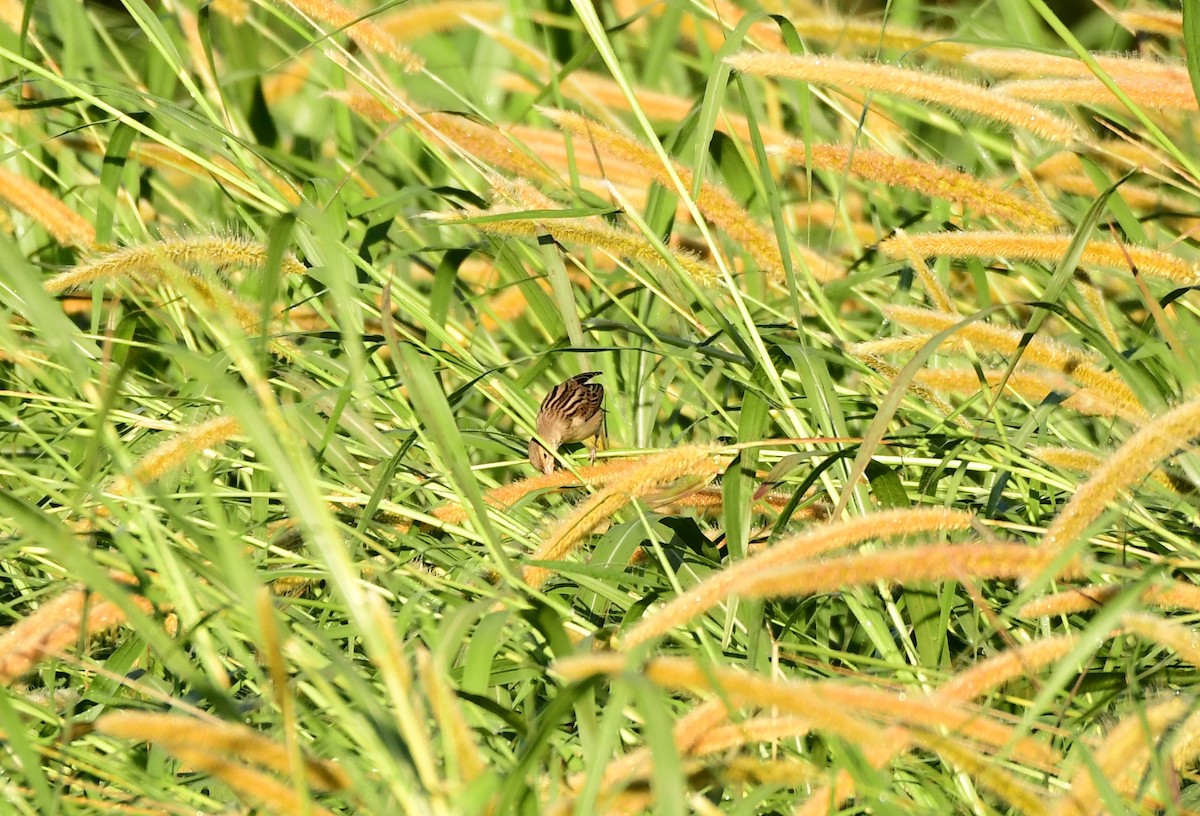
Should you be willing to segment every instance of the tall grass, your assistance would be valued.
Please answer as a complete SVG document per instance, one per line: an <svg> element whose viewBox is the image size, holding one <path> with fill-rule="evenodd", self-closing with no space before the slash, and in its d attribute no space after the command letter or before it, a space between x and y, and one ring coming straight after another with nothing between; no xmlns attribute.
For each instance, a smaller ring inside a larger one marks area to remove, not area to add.
<svg viewBox="0 0 1200 816"><path fill-rule="evenodd" d="M1148 6L1084 8L1063 19L1039 0L843 8L793 2L594 3L33 0L0 4L4 157L0 163L0 790L12 813L1008 813L1193 812L1200 797L1198 501L1200 396L1196 286L1200 271L1196 18ZM535 475L524 458L542 394L568 376L590 369L606 387L606 444L598 462Z"/></svg>

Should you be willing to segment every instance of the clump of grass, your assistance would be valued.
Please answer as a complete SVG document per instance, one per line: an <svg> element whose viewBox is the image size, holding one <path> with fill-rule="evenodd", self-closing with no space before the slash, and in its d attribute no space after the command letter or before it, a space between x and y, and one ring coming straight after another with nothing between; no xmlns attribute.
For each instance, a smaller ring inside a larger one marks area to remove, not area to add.
<svg viewBox="0 0 1200 816"><path fill-rule="evenodd" d="M0 428L0 711L7 711L0 775L27 811L360 813L925 810L974 812L1183 811L1196 794L1195 612L1196 406L1196 138L1181 14L1091 9L1073 26L1027 0L838 17L810 3L546 4L215 0L211 5L0 4L0 58L13 82L0 106L14 156L0 176ZM527 478L530 421L547 386L583 371L603 371L607 448L599 463ZM1107 76L1134 104L1113 106Z"/></svg>

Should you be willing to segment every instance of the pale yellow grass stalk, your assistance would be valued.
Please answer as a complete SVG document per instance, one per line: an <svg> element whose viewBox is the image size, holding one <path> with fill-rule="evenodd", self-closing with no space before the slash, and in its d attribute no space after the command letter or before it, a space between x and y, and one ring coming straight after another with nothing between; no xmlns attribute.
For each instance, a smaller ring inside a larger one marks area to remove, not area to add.
<svg viewBox="0 0 1200 816"><path fill-rule="evenodd" d="M754 598L792 597L837 591L853 586L862 586L882 582L890 584L907 584L917 582L982 578L997 579L1032 579L1049 566L1054 556L1043 549L1005 543L972 543L956 545L924 545L903 550L841 556L808 564L796 564L746 581L738 588L740 596ZM1077 559L1066 564L1058 575L1064 578L1076 578L1084 574L1087 565Z"/></svg>
<svg viewBox="0 0 1200 816"><path fill-rule="evenodd" d="M0 198L41 226L62 246L90 248L95 245L96 236L94 227L85 219L65 205L57 196L23 176L0 167Z"/></svg>
<svg viewBox="0 0 1200 816"><path fill-rule="evenodd" d="M1088 481L1079 487L1048 528L1044 537L1043 549L1051 553L1056 553L1073 545L1119 492L1144 478L1155 470L1163 460L1187 445L1189 441L1200 434L1200 401L1193 401L1177 407L1158 417L1135 433L1096 470Z"/></svg>
<svg viewBox="0 0 1200 816"><path fill-rule="evenodd" d="M938 105L958 112L1029 131L1043 138L1060 143L1073 143L1080 135L1073 124L1042 109L995 93L985 88L921 70L901 68L885 64L825 56L743 53L727 58L726 62L736 69L745 73L881 92Z"/></svg>
<svg viewBox="0 0 1200 816"><path fill-rule="evenodd" d="M125 614L112 602L91 593L81 586L73 586L40 606L37 610L0 634L0 686L7 686L14 680L36 668L45 657L52 656L80 643L81 637L94 637L125 622ZM153 608L149 600L132 594L129 600L147 614Z"/></svg>
<svg viewBox="0 0 1200 816"><path fill-rule="evenodd" d="M955 312L950 295L919 253L912 251L907 251L906 257L925 289L927 295L935 308L940 311L948 313ZM910 248L911 244L905 231L898 228L893 235L903 247Z"/></svg>
<svg viewBox="0 0 1200 816"><path fill-rule="evenodd" d="M841 173L846 172L855 177L889 186L913 190L929 197L947 200L992 218L1028 228L1053 229L1060 224L1057 216L1028 201L968 174L926 161L889 155L881 152L835 145L790 142L783 153L789 161L819 169Z"/></svg>
<svg viewBox="0 0 1200 816"><path fill-rule="evenodd" d="M421 4L409 2L401 5L378 21L379 27L398 41L409 41L433 34L448 31L466 24L467 17L485 21L497 21L508 15L508 8L505 4L491 0L436 0Z"/></svg>
<svg viewBox="0 0 1200 816"><path fill-rule="evenodd" d="M240 425L234 417L226 415L214 418L176 434L156 446L138 460L130 474L117 477L105 490L111 495L122 496L128 495L136 484L149 484L182 467L197 453L227 441L241 433Z"/></svg>
<svg viewBox="0 0 1200 816"><path fill-rule="evenodd" d="M910 235L913 248L926 257L947 256L959 258L978 257L999 257L1014 260L1035 260L1054 264L1064 256L1072 239L1067 235L972 231L968 232L941 232ZM1094 240L1084 246L1080 262L1087 265L1130 272L1129 264L1131 259L1141 273L1187 285L1200 284L1200 273L1195 265L1162 251L1131 245L1122 246L1114 242ZM906 249L893 239L880 242L879 248L887 257L904 257Z"/></svg>
<svg viewBox="0 0 1200 816"><path fill-rule="evenodd" d="M173 714L130 711L120 711L102 716L95 723L96 731L115 737L149 742L173 752L176 747L182 746L259 765L285 776L291 775L291 757L286 745L242 724L221 721L214 718L200 718ZM334 791L349 788L350 780L336 763L303 758L304 772L309 784L320 790Z"/></svg>
<svg viewBox="0 0 1200 816"><path fill-rule="evenodd" d="M411 73L421 70L423 62L418 56L400 44L371 20L359 20L360 14L331 0L275 0L280 4L289 7L312 20L327 24L338 30L344 30L353 42L365 50L373 52L392 60L405 71Z"/></svg>
<svg viewBox="0 0 1200 816"><path fill-rule="evenodd" d="M205 266L222 273L237 268L262 268L267 260L267 246L254 241L233 236L202 236L170 239L126 248L92 258L46 281L42 286L48 294L61 294L95 281L119 278L148 276L158 280L164 266L188 267ZM292 256L285 254L280 270L283 275L304 274L304 266Z"/></svg>
<svg viewBox="0 0 1200 816"><path fill-rule="evenodd" d="M620 647L628 649L686 623L727 599L734 596L765 576L793 566L818 567L810 559L825 553L870 540L889 540L913 534L941 534L969 529L973 517L969 514L944 508L922 508L888 511L821 526L785 540L766 550L723 569L643 619L620 640Z"/></svg>
<svg viewBox="0 0 1200 816"><path fill-rule="evenodd" d="M1102 778L1120 793L1126 795L1134 794L1149 766L1152 751L1162 757L1166 752L1165 742L1170 741L1168 731L1188 718L1195 705L1191 698L1173 697L1164 701L1143 707L1127 715L1106 733L1102 743L1093 753L1094 764L1082 762L1070 782L1068 791L1058 799L1052 812L1066 816L1104 813L1095 781L1096 777Z"/></svg>
<svg viewBox="0 0 1200 816"><path fill-rule="evenodd" d="M1118 105L1123 103L1098 79L1060 79L1056 80L1018 80L1001 83L993 86L996 93L1026 101L1068 104ZM1160 82L1135 80L1131 78L1118 78L1117 85L1134 104L1151 109L1191 111L1199 110L1197 102L1185 75L1176 85Z"/></svg>
<svg viewBox="0 0 1200 816"><path fill-rule="evenodd" d="M775 238L723 189L710 182L705 182L695 198L696 207L707 219L720 227L751 254L759 266L770 275L777 278L783 276L783 263ZM675 187L666 169L652 150L643 144L575 114L559 110L541 109L543 114L565 130L578 137L578 150L583 151L594 145L602 155L612 155L624 161L644 168L649 176L670 190ZM797 247L804 262L819 282L841 277L841 270L818 254L801 247ZM689 169L673 161L673 168L689 192L693 185L694 175Z"/></svg>
<svg viewBox="0 0 1200 816"><path fill-rule="evenodd" d="M534 215L527 219L498 221L468 225L490 235L516 236L534 239L547 232L559 242L587 246L606 251L618 258L629 258L654 267L670 269L668 261L638 233L613 227L595 220L579 218L547 218ZM712 284L717 278L714 270L695 256L683 251L667 249L669 254L690 277L703 284ZM441 213L427 213L422 217L452 226L465 218L502 214L518 214L525 211L502 206L484 210L466 208L452 215Z"/></svg>
<svg viewBox="0 0 1200 816"><path fill-rule="evenodd" d="M1138 406L1130 405L1126 399L1114 400L1110 394L1095 388L1079 388L1062 374L1022 370L1017 370L1005 380L1006 370L986 368L983 373L988 386L996 387L1003 381L1007 390L1035 404L1044 401L1052 392L1060 392L1066 396L1060 405L1083 414L1099 416L1119 417L1135 425L1145 424L1148 414ZM980 379L975 369L955 368L936 368L917 371L913 382L938 392L975 394L980 391Z"/></svg>
<svg viewBox="0 0 1200 816"><path fill-rule="evenodd" d="M1145 412L1135 394L1116 373L1101 370L1099 357L1038 334L1027 343L1022 360L1060 373L1095 391L1125 415L1145 417ZM942 344L952 346L968 342L977 348L1009 355L1015 354L1022 341L1023 333L1016 329L976 321L962 327ZM904 325L930 331L939 332L962 321L960 315L897 305L883 307L884 314L890 319Z"/></svg>
<svg viewBox="0 0 1200 816"><path fill-rule="evenodd" d="M1108 304L1102 290L1092 282L1091 278L1085 273L1078 271L1075 277L1074 283L1076 290L1087 305L1088 315L1099 327L1112 348L1117 349L1122 349L1121 340L1108 314Z"/></svg>
<svg viewBox="0 0 1200 816"><path fill-rule="evenodd" d="M460 701L449 684L445 670L437 666L431 654L425 648L418 648L416 656L418 674L423 692L429 700L432 715L437 724L437 731L443 742L448 765L452 759L456 773L453 779L454 783L464 785L481 776L487 769L487 764L476 742L475 736L465 718Z"/></svg>
<svg viewBox="0 0 1200 816"><path fill-rule="evenodd" d="M1181 13L1176 11L1138 10L1127 10L1116 13L1116 19L1121 25L1133 31L1141 31L1163 35L1169 37L1181 36L1183 23Z"/></svg>
<svg viewBox="0 0 1200 816"><path fill-rule="evenodd" d="M570 513L551 529L530 559L537 561L558 561L569 555L596 526L611 518L613 514L634 500L661 490L665 485L684 479L696 479L707 482L718 474L727 460L717 454L718 449L704 446L682 446L644 458L620 478L607 485ZM532 587L539 587L554 573L549 567L536 566L523 569L523 579Z"/></svg>

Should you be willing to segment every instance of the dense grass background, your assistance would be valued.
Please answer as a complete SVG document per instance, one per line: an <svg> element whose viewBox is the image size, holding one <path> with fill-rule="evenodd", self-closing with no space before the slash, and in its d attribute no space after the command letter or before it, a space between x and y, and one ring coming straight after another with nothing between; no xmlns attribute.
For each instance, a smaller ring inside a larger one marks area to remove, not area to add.
<svg viewBox="0 0 1200 816"><path fill-rule="evenodd" d="M0 168L0 440L0 795L12 813L1021 812L1188 811L1197 795L1196 478L1200 192L1196 102L1200 17L1150 7L1050 9L1039 0L825 7L807 3L386 2L0 2L4 160ZM542 394L566 376L602 370L609 444L594 469L574 446L559 477L533 480L524 456ZM847 79L774 79L730 58L755 53L834 55L992 89L983 108L924 96L914 75L887 75L873 91ZM1052 137L995 118L1023 92L1068 135ZM681 593L728 579L751 557L736 588L671 619L653 617ZM904 244L946 230L1007 232L973 253ZM978 57L988 47L1028 55L1024 70ZM1045 88L998 83L1020 78L1065 77ZM1059 236L1048 253L1031 251L1033 232Z"/></svg>

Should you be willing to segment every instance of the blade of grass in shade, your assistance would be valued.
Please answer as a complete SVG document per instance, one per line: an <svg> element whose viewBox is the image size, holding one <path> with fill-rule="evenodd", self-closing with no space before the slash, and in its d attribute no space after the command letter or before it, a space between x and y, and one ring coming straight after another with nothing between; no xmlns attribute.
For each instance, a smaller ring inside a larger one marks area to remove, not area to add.
<svg viewBox="0 0 1200 816"><path fill-rule="evenodd" d="M1200 0L1182 0L1183 35L1186 48L1186 63L1189 77L1195 97L1200 104Z"/></svg>
<svg viewBox="0 0 1200 816"><path fill-rule="evenodd" d="M404 382L417 416L421 417L424 429L441 461L441 470L450 476L451 484L463 505L469 509L472 521L488 547L493 567L515 586L519 579L492 526L480 487L470 466L470 460L462 436L440 384L430 368L428 360L415 348L407 344L400 347L400 363Z"/></svg>
<svg viewBox="0 0 1200 816"><path fill-rule="evenodd" d="M644 725L644 736L652 757L651 785L655 794L655 814L666 816L682 816L685 812L685 798L678 793L686 790L679 753L674 741L673 719L670 714L667 702L670 698L664 691L644 678L634 675L628 678Z"/></svg>

